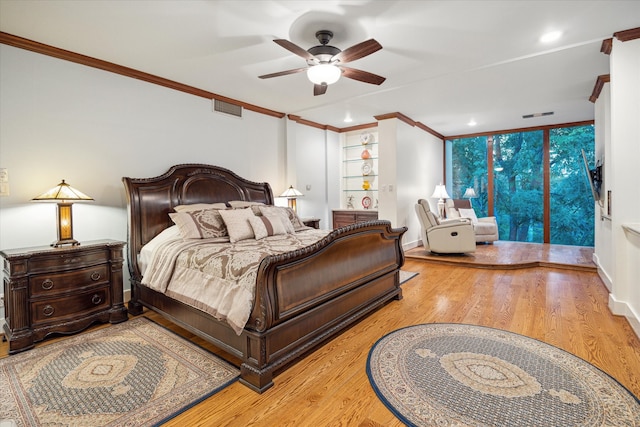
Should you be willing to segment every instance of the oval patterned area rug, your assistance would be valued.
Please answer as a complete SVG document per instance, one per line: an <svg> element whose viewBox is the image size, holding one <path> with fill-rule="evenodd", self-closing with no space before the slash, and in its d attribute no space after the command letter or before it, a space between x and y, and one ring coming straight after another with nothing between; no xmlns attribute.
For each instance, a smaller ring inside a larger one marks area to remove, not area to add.
<svg viewBox="0 0 640 427"><path fill-rule="evenodd" d="M491 426L640 426L640 401L613 378L587 362L567 352L534 339L506 331L473 325L457 324L423 324L400 329L381 338L371 349L367 362L367 372L372 386L381 400L400 420L411 426L478 425Z"/></svg>

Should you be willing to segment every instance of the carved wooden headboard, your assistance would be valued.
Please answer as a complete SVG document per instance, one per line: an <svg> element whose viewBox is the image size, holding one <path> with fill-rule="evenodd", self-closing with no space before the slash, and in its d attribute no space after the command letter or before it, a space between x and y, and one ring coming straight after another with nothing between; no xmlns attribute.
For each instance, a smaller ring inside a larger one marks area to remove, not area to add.
<svg viewBox="0 0 640 427"><path fill-rule="evenodd" d="M203 164L182 164L171 167L165 174L150 178L123 178L127 198L128 214L128 263L132 279L137 280L141 279L137 258L142 246L165 229L173 224L168 214L178 205L198 203L224 203L233 200L253 201L273 205L273 194L269 184L249 181L224 168Z"/></svg>

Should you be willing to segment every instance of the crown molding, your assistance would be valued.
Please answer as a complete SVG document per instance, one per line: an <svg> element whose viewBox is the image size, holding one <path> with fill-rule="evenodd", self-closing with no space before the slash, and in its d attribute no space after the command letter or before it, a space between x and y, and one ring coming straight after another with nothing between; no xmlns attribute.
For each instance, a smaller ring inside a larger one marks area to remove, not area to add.
<svg viewBox="0 0 640 427"><path fill-rule="evenodd" d="M604 75L600 75L597 77L595 85L591 95L589 99L592 103L595 103L599 96L604 86L604 84L610 82L610 76L611 75L608 74Z"/></svg>
<svg viewBox="0 0 640 427"><path fill-rule="evenodd" d="M285 113L275 111L237 100L190 86L117 64L80 54L48 45L3 32L0 32L0 43L83 65L95 68L158 85L207 99L215 99L239 106L245 109L274 117L281 118L285 116Z"/></svg>
<svg viewBox="0 0 640 427"><path fill-rule="evenodd" d="M640 38L640 27L630 29L614 33L613 36L619 40L619 41L624 42L634 40Z"/></svg>

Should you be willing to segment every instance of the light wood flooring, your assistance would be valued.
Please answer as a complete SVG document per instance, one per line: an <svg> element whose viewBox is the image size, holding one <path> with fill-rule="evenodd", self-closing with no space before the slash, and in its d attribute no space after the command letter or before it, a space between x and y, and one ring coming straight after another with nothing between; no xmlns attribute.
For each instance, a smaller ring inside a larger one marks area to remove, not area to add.
<svg viewBox="0 0 640 427"><path fill-rule="evenodd" d="M422 259L445 264L467 266L482 268L515 269L537 267L551 267L590 271L596 271L597 267L593 261L593 247L587 247L529 243L505 241L497 241L491 244L477 244L475 253L465 254L434 254L426 250L422 246L406 251L405 255L409 258Z"/></svg>
<svg viewBox="0 0 640 427"><path fill-rule="evenodd" d="M275 377L275 386L262 394L257 394L239 383L235 383L168 422L168 426L403 426L381 402L370 386L365 370L368 353L373 344L385 334L402 327L428 322L477 324L502 329L529 336L566 350L590 362L615 378L635 395L640 397L640 342L625 319L611 314L607 306L608 292L595 271L570 270L565 268L537 267L517 269L479 268L408 258L403 269L420 274L402 285L404 298L387 304ZM168 325L173 329L209 348L214 349L197 337L168 324L151 312L149 317ZM7 343L2 343L0 354L7 354Z"/></svg>

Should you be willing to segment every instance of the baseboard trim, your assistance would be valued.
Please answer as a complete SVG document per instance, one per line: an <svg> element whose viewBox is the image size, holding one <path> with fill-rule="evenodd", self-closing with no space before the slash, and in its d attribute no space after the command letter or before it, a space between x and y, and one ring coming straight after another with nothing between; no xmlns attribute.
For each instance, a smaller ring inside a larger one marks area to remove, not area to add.
<svg viewBox="0 0 640 427"><path fill-rule="evenodd" d="M625 317L638 338L640 338L640 316L636 313L634 311L630 305L623 301L617 300L614 295L610 292L608 306L613 314Z"/></svg>

